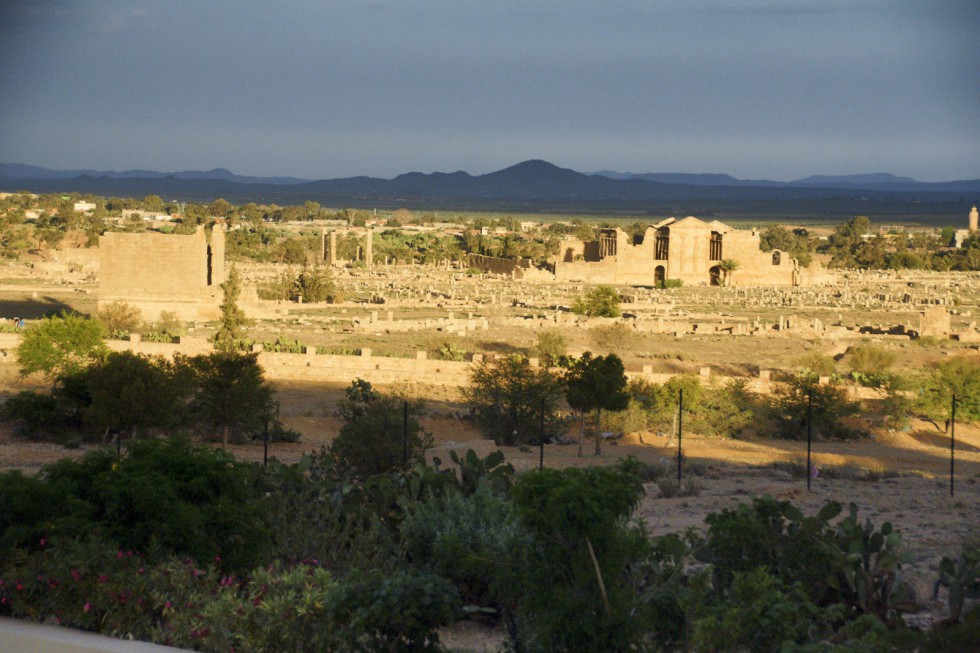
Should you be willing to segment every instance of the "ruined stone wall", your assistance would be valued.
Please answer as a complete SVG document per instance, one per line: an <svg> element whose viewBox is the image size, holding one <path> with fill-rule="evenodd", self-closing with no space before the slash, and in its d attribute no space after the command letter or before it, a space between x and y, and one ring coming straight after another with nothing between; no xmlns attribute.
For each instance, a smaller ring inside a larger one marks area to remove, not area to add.
<svg viewBox="0 0 980 653"><path fill-rule="evenodd" d="M515 278L522 278L524 271L530 269L531 263L530 259L493 257L476 254L468 254L466 258L466 263L467 267L475 268L487 273L507 275L511 275Z"/></svg>
<svg viewBox="0 0 980 653"><path fill-rule="evenodd" d="M642 286L655 286L660 280L679 279L688 287L712 284L712 269L726 259L736 260L739 267L729 280L732 285L797 285L805 281L795 260L781 252L775 265L772 254L759 251L759 238L755 233L735 230L717 221L706 223L691 216L679 221L671 219L646 229L642 237L633 242L627 233L616 228L614 246L612 235L604 232L605 238L599 243L583 243L579 239L567 238L562 240L555 267L555 275L558 280ZM668 251L666 260L656 258L657 227L664 227L668 235ZM712 233L721 235L721 252L712 251ZM593 262L588 255L590 246L598 246L602 256ZM716 269L717 282L724 282L725 274Z"/></svg>
<svg viewBox="0 0 980 653"><path fill-rule="evenodd" d="M214 227L210 248L203 226L198 228L192 235L178 235L155 233L122 233L108 232L100 237L99 253L100 267L99 307L115 302L127 303L139 309L145 320L156 320L162 310L176 313L181 320L215 319L219 314L220 285L227 277L224 262L224 232L222 227Z"/></svg>

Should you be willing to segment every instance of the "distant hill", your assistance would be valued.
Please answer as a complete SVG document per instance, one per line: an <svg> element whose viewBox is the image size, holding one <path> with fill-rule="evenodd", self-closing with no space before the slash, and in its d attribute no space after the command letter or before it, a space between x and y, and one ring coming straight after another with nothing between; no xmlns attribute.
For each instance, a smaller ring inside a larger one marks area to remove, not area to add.
<svg viewBox="0 0 980 653"><path fill-rule="evenodd" d="M530 160L488 174L408 172L389 180L363 176L313 181L289 177L246 177L222 169L168 173L134 170L119 172L83 170L60 171L19 164L0 164L0 190L28 189L37 192L77 192L113 196L142 196L154 193L174 200L209 201L220 196L237 203L254 202L293 204L312 199L331 206L410 206L498 208L529 210L568 209L631 210L674 203L690 206L697 202L745 202L875 201L918 202L977 201L980 197L980 180L927 183L883 173L842 176L813 176L791 182L740 180L726 174L650 173L582 173L540 160Z"/></svg>
<svg viewBox="0 0 980 653"><path fill-rule="evenodd" d="M156 179L168 177L179 179L217 179L239 183L285 185L305 182L310 180L290 177L257 177L236 175L223 167L205 171L182 171L169 173L138 169L122 171L101 171L92 169L72 170L53 170L37 166L11 163L0 163L0 178L21 179L69 179L81 177L120 179Z"/></svg>

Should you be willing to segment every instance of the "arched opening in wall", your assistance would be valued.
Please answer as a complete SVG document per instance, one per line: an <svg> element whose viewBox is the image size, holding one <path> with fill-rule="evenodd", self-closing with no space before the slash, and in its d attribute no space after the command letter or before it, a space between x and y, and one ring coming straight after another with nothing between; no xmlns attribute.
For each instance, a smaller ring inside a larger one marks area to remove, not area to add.
<svg viewBox="0 0 980 653"><path fill-rule="evenodd" d="M722 234L716 231L712 231L710 235L709 260L722 260Z"/></svg>
<svg viewBox="0 0 980 653"><path fill-rule="evenodd" d="M709 278L711 286L721 286L721 270L720 266L716 266L712 266L709 270Z"/></svg>
<svg viewBox="0 0 980 653"><path fill-rule="evenodd" d="M781 263L781 253L778 249L772 252L772 266L779 266Z"/></svg>
<svg viewBox="0 0 980 653"><path fill-rule="evenodd" d="M655 260L668 260L669 242L669 236L670 232L668 227L661 227L657 229L655 240L655 248L654 256Z"/></svg>
<svg viewBox="0 0 980 653"><path fill-rule="evenodd" d="M666 279L666 272L664 266L660 265L655 268L655 285L658 287L663 287L665 283Z"/></svg>
<svg viewBox="0 0 980 653"><path fill-rule="evenodd" d="M206 272L206 276L207 286L212 286L213 283L212 278L212 249L210 244L208 244L206 252L206 266L207 264Z"/></svg>

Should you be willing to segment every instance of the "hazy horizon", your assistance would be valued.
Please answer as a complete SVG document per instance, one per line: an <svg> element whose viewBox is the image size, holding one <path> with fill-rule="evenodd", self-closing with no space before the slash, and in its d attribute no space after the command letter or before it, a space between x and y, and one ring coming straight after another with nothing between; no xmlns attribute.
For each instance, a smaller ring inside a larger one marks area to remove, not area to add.
<svg viewBox="0 0 980 653"><path fill-rule="evenodd" d="M980 3L958 0L925 3L890 0L696 0L536 3L503 0L494 4L445 0L255 4L223 0L201 3L154 0L7 1L0 14L0 161L63 169L183 171L225 168L241 175L319 179L358 176L389 178L408 172L467 172L476 176L535 158L583 172L725 173L741 179L791 180L814 175L844 175L886 172L927 182L980 178L980 34Z"/></svg>

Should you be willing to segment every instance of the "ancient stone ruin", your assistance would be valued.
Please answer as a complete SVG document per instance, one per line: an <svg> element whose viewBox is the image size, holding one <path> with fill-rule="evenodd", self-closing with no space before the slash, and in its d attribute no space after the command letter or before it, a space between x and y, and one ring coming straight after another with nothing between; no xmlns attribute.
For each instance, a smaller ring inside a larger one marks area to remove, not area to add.
<svg viewBox="0 0 980 653"><path fill-rule="evenodd" d="M620 228L602 229L598 241L585 242L572 236L562 239L555 265L556 280L658 287L670 280L680 280L684 285L741 286L795 286L813 283L817 272L800 266L797 260L778 250L766 253L759 249L759 235L754 231L737 230L717 221L705 222L691 216L680 220L670 218L647 228L644 233L631 236ZM737 268L726 270L725 260L733 261Z"/></svg>
<svg viewBox="0 0 980 653"><path fill-rule="evenodd" d="M110 303L126 303L139 309L144 320L156 320L164 310L173 313L181 320L214 320L220 315L221 285L227 278L225 263L225 229L217 224L209 234L200 225L194 234L182 235L154 233L129 233L107 232L100 237L99 250L100 266L99 309Z"/></svg>

